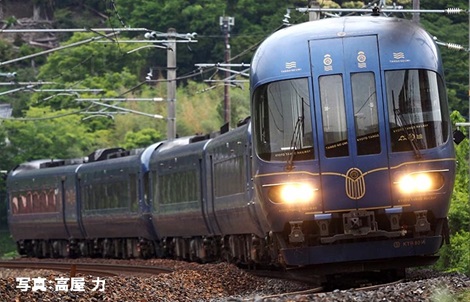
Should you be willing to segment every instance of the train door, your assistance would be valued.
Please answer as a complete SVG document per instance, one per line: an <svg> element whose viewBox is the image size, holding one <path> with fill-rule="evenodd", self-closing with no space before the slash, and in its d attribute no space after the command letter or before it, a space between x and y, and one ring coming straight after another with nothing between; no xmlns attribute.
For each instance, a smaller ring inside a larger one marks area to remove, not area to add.
<svg viewBox="0 0 470 302"><path fill-rule="evenodd" d="M213 169L213 155L208 152L208 156L206 156L206 160L204 162L205 168L201 169L208 172L203 174L205 179L202 181L206 185L204 194L206 198L203 202L204 205L203 210L203 214L209 231L214 235L220 235L221 231L217 217L215 211L215 207L214 200L215 202L214 185L215 183Z"/></svg>
<svg viewBox="0 0 470 302"><path fill-rule="evenodd" d="M62 204L63 218L65 227L70 238L82 238L87 237L83 226L81 214L81 198L77 195L77 191L79 187L77 185L74 173L65 176L61 178L60 185L60 197ZM78 194L81 195L79 191Z"/></svg>
<svg viewBox="0 0 470 302"><path fill-rule="evenodd" d="M389 175L383 99L381 88L381 75L377 39L375 35L313 40L309 42L315 100L315 114L318 125L320 171L322 186L323 210L326 211L380 208L391 207Z"/></svg>

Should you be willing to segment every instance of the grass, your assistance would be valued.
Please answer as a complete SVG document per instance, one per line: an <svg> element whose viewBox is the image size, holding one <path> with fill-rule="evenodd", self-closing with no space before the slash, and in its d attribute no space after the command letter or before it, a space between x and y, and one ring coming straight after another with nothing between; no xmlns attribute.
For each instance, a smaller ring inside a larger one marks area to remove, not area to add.
<svg viewBox="0 0 470 302"><path fill-rule="evenodd" d="M10 259L18 256L18 254L16 250L16 245L12 238L11 237L9 232L5 230L0 230L0 259Z"/></svg>

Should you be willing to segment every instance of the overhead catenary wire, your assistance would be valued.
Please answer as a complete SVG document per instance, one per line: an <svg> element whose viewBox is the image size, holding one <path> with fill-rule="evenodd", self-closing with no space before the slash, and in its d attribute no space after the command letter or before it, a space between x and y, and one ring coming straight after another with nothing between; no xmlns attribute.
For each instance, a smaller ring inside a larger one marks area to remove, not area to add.
<svg viewBox="0 0 470 302"><path fill-rule="evenodd" d="M109 36L115 35L117 31L145 31L149 32L149 30L145 28L84 28L82 29L55 29L49 30L45 29L29 30L24 30L20 29L16 30L0 30L0 32L66 32L110 32ZM202 74L216 70L216 67L202 71L197 69L187 73L174 79L176 81L188 79L201 76ZM126 91L121 93L118 98L122 97L134 91L149 82L155 83L164 82L168 82L167 78L158 80L149 80L143 81L132 87ZM260 40L229 60L231 62L243 56L247 53L254 50L255 48L259 46L266 36L265 34ZM104 42L99 40L107 36L108 35L100 35L99 37L95 37L93 41L100 42ZM75 66L74 68L81 65L85 62L93 57L92 55L87 58ZM79 85L83 80L68 86L70 88ZM287 25L283 24L270 33L277 31ZM38 120L36 119L22 118L22 120ZM158 35L163 35L163 33L154 32ZM76 45L67 45L67 47L78 46ZM120 110L121 108L116 106L115 109ZM155 117L155 115L149 114L148 116ZM27 59L27 57L22 57L21 59ZM82 110L76 112L79 113L84 111ZM58 48L56 50L60 50L63 48ZM49 117L46 119L50 119L54 117ZM60 74L56 76L60 78ZM56 117L60 117L63 115L59 115ZM119 41L115 40L113 41L117 42ZM192 42L196 42L194 39Z"/></svg>

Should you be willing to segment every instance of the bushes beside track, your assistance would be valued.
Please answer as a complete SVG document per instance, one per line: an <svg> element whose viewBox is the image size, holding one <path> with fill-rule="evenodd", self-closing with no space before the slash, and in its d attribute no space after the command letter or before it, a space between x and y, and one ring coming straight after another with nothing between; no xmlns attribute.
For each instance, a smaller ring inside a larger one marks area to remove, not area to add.
<svg viewBox="0 0 470 302"><path fill-rule="evenodd" d="M0 259L3 259L10 258L18 256L17 252L16 251L16 247L15 243L12 239L10 233L6 230L4 230L0 229Z"/></svg>

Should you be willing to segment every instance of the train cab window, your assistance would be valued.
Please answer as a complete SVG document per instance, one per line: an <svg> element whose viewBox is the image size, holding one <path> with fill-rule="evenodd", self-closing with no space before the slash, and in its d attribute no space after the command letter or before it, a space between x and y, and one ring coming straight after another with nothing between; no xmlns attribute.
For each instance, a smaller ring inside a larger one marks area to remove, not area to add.
<svg viewBox="0 0 470 302"><path fill-rule="evenodd" d="M347 156L349 155L348 144L348 135L345 110L345 103L343 89L343 80L341 75L328 75L319 78L319 83L321 103L324 143L325 153L326 157L336 157Z"/></svg>
<svg viewBox="0 0 470 302"><path fill-rule="evenodd" d="M377 104L376 85L374 73L370 72L366 72L362 73L355 73L351 75L352 96L353 100L355 128L356 133L357 151L357 155L377 154L381 152L378 121Z"/></svg>
<svg viewBox="0 0 470 302"><path fill-rule="evenodd" d="M269 161L308 160L314 158L311 107L309 99L308 82L306 78L301 78L270 83L260 87L255 91L253 103L254 105L254 124L256 147L257 153L261 159Z"/></svg>
<svg viewBox="0 0 470 302"><path fill-rule="evenodd" d="M448 139L449 117L443 113L447 112L447 107L446 103L447 99L443 81L438 74L432 71L424 70L394 70L385 72L391 143L392 152L412 151L419 152L418 150L432 148L444 144Z"/></svg>

